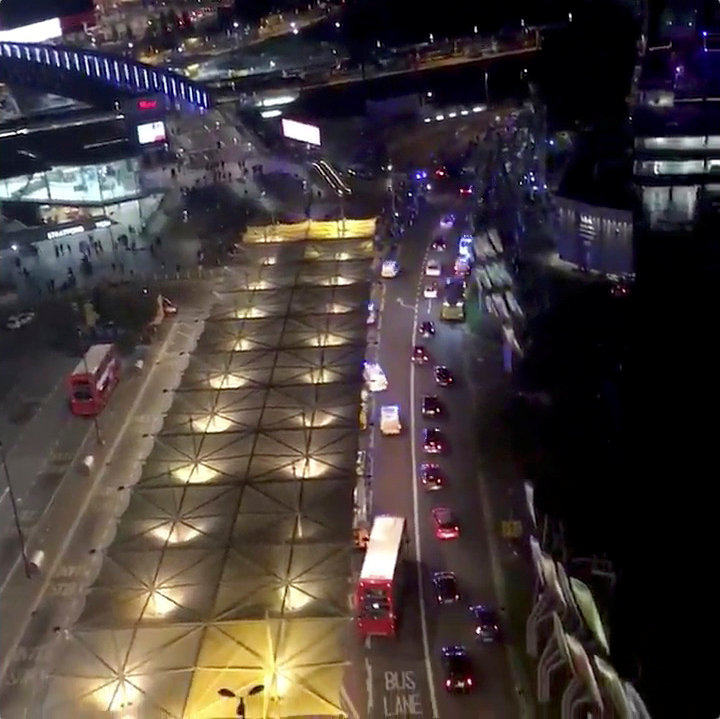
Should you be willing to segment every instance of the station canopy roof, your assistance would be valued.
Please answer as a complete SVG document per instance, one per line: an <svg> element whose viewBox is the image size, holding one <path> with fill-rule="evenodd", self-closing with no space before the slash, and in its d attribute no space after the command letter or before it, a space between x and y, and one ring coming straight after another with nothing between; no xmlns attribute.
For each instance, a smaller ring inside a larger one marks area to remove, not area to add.
<svg viewBox="0 0 720 719"><path fill-rule="evenodd" d="M293 246L265 244L247 246L244 262L229 273L166 417L158 423L154 444L78 622L65 639L60 662L51 678L45 712L54 719L116 716L137 719L203 719L234 714L233 701L217 695L224 686L241 695L260 683L265 690L247 699L248 715L265 717L338 716L342 711L339 693L345 659L343 646L350 628L352 509L372 243L364 239L325 243L343 260L319 256L309 240Z"/></svg>

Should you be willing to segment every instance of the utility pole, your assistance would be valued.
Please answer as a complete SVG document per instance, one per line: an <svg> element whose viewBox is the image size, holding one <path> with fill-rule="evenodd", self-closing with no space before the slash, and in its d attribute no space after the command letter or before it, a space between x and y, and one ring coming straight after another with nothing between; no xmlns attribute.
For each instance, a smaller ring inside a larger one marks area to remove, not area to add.
<svg viewBox="0 0 720 719"><path fill-rule="evenodd" d="M25 573L27 578L31 578L31 574L25 539L23 534L19 516L16 498L14 491L7 464L5 450L1 441L0 443L0 460L2 463L12 510L15 525L20 545Z"/></svg>

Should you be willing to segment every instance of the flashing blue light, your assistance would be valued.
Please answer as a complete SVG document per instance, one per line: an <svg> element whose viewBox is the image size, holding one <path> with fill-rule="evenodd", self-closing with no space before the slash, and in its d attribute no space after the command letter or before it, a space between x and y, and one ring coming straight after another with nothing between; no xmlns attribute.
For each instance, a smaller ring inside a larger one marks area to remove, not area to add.
<svg viewBox="0 0 720 719"><path fill-rule="evenodd" d="M421 180L422 178L422 173L421 171L417 171L415 174L415 179L417 180Z"/></svg>
<svg viewBox="0 0 720 719"><path fill-rule="evenodd" d="M708 34L707 31L702 31L702 35L705 39L706 38Z"/></svg>

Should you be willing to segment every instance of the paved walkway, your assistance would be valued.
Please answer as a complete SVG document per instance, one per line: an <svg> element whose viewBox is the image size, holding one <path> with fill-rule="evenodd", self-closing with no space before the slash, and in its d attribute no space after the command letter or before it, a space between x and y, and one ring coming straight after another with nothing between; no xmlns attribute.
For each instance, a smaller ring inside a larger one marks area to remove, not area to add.
<svg viewBox="0 0 720 719"><path fill-rule="evenodd" d="M212 303L211 282L194 306L181 307L179 315L165 331L141 372L128 367L110 405L100 417L104 445L99 447L91 427L78 453L68 461L52 501L35 525L28 539L28 552L31 557L38 551L44 553L39 574L28 579L19 556L0 586L0 679L3 683L0 705L6 717L23 716L22 710L33 705L36 682L52 665L52 642L63 629L72 625L83 609L86 593L101 568L103 550L113 540L116 520L128 505L131 485L139 478L139 467L153 446L152 432L160 423L172 400L172 392L166 392L178 385L193 349L202 331ZM96 463L90 473L83 471L81 459L93 455Z"/></svg>

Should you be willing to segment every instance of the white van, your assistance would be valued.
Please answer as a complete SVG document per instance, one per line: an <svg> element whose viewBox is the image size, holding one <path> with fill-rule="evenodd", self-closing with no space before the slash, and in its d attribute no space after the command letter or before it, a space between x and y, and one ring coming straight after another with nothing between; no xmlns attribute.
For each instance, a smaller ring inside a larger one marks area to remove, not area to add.
<svg viewBox="0 0 720 719"><path fill-rule="evenodd" d="M371 362L365 362L363 370L363 378L370 392L380 392L385 391L388 387L388 382L387 377L379 364Z"/></svg>
<svg viewBox="0 0 720 719"><path fill-rule="evenodd" d="M399 406L395 405L381 406L380 430L382 435L396 435L400 434L402 427L399 414Z"/></svg>
<svg viewBox="0 0 720 719"><path fill-rule="evenodd" d="M395 260L386 260L382 262L381 273L381 277L387 279L395 278L399 273L400 268L398 262Z"/></svg>

